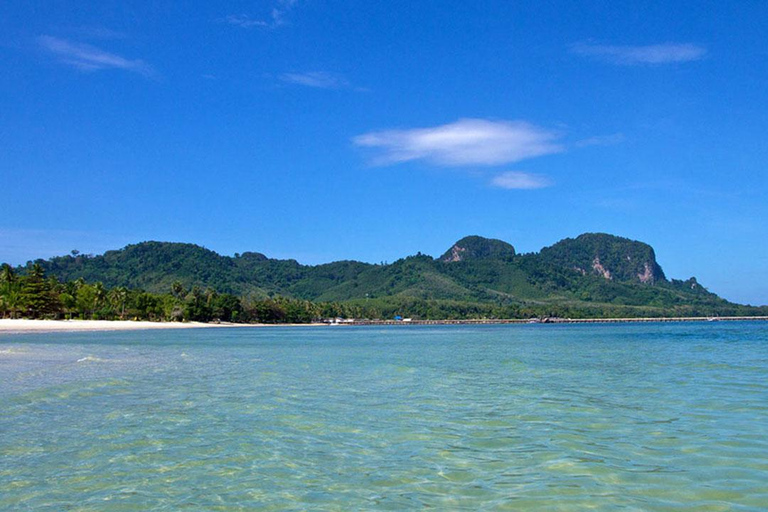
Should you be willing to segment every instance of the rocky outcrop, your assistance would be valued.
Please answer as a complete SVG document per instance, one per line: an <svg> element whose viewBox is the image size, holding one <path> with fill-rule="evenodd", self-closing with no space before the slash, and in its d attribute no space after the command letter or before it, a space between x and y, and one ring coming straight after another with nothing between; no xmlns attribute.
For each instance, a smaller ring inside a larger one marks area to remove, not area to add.
<svg viewBox="0 0 768 512"><path fill-rule="evenodd" d="M644 264L644 271L637 275L641 283L653 283L655 280L655 276L650 264L646 261Z"/></svg>
<svg viewBox="0 0 768 512"><path fill-rule="evenodd" d="M613 279L610 270L606 269L601 263L599 257L596 256L593 261L592 267L595 272L603 277L608 280Z"/></svg>
<svg viewBox="0 0 768 512"><path fill-rule="evenodd" d="M457 262L462 260L462 253L466 251L465 248L458 245L454 245L450 250L450 254L444 256L442 261L447 262Z"/></svg>

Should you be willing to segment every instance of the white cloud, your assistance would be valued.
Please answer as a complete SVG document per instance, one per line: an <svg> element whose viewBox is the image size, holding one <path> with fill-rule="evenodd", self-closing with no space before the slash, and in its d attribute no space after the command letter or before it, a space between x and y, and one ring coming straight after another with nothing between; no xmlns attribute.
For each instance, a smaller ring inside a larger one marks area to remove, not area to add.
<svg viewBox="0 0 768 512"><path fill-rule="evenodd" d="M220 20L226 23L243 28L263 27L264 28L275 28L285 24L285 17L290 10L295 6L298 0L277 0L270 11L269 16L265 18L255 18L249 15L244 14L234 15L228 15Z"/></svg>
<svg viewBox="0 0 768 512"><path fill-rule="evenodd" d="M572 46L571 51L576 54L599 59L615 64L626 65L651 64L653 65L693 61L703 59L707 52L705 47L689 43L670 43L642 46L618 46L580 43Z"/></svg>
<svg viewBox="0 0 768 512"><path fill-rule="evenodd" d="M284 17L294 6L298 0L278 0L277 5L272 9L271 13L271 17L274 25L277 26L284 24Z"/></svg>
<svg viewBox="0 0 768 512"><path fill-rule="evenodd" d="M495 176L491 181L491 185L495 187L507 189L537 189L551 186L551 182L547 177L540 175L517 171L508 171Z"/></svg>
<svg viewBox="0 0 768 512"><path fill-rule="evenodd" d="M61 62L83 71L91 71L107 69L120 69L137 73L148 77L153 74L152 68L141 60L131 60L86 44L78 43L46 35L38 38L38 42L42 48L55 55Z"/></svg>
<svg viewBox="0 0 768 512"><path fill-rule="evenodd" d="M381 153L373 162L382 165L418 160L423 160L436 165L449 166L482 165L499 165L563 151L564 147L556 142L561 137L558 132L544 129L523 121L492 121L480 119L461 119L456 122L436 127L372 132L354 137L353 141L357 146L378 149Z"/></svg>
<svg viewBox="0 0 768 512"><path fill-rule="evenodd" d="M331 73L319 71L311 71L313 72L295 73L286 73L279 76L279 79L284 82L310 87L328 89L335 89L346 88L350 86L349 82L343 77L339 75Z"/></svg>

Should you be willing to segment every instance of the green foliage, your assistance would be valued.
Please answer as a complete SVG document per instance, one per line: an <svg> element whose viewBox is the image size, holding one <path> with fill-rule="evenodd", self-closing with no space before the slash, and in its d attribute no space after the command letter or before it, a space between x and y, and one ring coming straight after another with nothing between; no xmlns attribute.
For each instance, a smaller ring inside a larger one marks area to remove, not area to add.
<svg viewBox="0 0 768 512"><path fill-rule="evenodd" d="M43 318L52 316L57 314L61 306L56 287L58 283L54 280L49 280L45 278L45 272L39 264L34 264L31 268L28 275L21 282L21 299L25 315L34 318Z"/></svg>
<svg viewBox="0 0 768 512"><path fill-rule="evenodd" d="M326 318L360 318L366 315L364 308L348 304L334 303L318 303L305 300L280 297L257 299L244 299L231 294L221 294L209 288L204 290L196 285L189 291L178 283L172 283L170 289L171 293L159 294L119 287L108 289L100 282L90 284L81 278L63 283L54 278L46 278L41 266L34 263L25 275L16 275L10 266L4 265L0 274L0 317L104 319L110 320L125 319L155 321L190 321L209 322L214 321L252 323L306 323Z"/></svg>
<svg viewBox="0 0 768 512"><path fill-rule="evenodd" d="M576 270L583 273L601 275L600 266L608 271L613 280L629 282L651 282L664 281L665 277L661 267L657 264L654 251L649 245L617 236L599 233L586 233L574 239L567 238L541 251L538 257L545 264Z"/></svg>
<svg viewBox="0 0 768 512"><path fill-rule="evenodd" d="M18 279L12 268L7 264L3 264L0 273L0 311L3 317L7 316L11 318L16 318L24 309L24 297L22 291L23 286L22 281Z"/></svg>
<svg viewBox="0 0 768 512"><path fill-rule="evenodd" d="M514 247L506 242L495 239L489 239L478 236L468 236L458 241L447 251L440 258L441 261L447 262L468 261L486 259L508 260L516 255Z"/></svg>
<svg viewBox="0 0 768 512"><path fill-rule="evenodd" d="M73 255L37 261L16 270L5 264L0 271L0 314L7 316L138 319L175 321L306 322L326 318L389 318L399 315L423 319L474 318L583 317L733 315L766 314L766 309L732 304L709 292L694 279L667 281L650 245L606 234L585 234L573 239L566 239L537 253L518 255L509 243L472 236L460 240L438 260L419 253L384 266L346 260L317 266L302 265L294 260L274 260L252 251L231 258L192 244L146 242L96 256ZM61 280L46 278L46 273Z"/></svg>

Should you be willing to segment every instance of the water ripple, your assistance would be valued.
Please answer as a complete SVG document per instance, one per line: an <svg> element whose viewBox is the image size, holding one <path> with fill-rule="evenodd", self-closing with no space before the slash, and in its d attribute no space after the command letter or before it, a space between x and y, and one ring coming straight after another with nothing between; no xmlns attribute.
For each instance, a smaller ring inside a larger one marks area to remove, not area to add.
<svg viewBox="0 0 768 512"><path fill-rule="evenodd" d="M705 324L588 326L509 326L324 329L251 329L140 333L97 333L0 339L0 509L79 510L209 509L224 510L322 510L435 508L441 510L624 509L759 510L768 502L768 440L768 335L765 324Z"/></svg>

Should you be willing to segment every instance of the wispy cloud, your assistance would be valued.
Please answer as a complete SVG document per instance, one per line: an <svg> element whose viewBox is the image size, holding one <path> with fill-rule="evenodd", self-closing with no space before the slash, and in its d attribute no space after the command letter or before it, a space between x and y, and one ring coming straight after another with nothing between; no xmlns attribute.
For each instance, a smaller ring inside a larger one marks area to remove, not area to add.
<svg viewBox="0 0 768 512"><path fill-rule="evenodd" d="M625 141L626 137L621 133L616 133L614 134L590 137L577 141L575 144L576 147L601 146L609 146L619 144Z"/></svg>
<svg viewBox="0 0 768 512"><path fill-rule="evenodd" d="M571 46L571 51L576 54L601 60L614 64L625 65L640 65L644 64L653 65L677 63L700 60L705 57L707 51L704 47L689 43L669 43L641 46L619 46L584 43L578 43Z"/></svg>
<svg viewBox="0 0 768 512"><path fill-rule="evenodd" d="M517 171L508 171L495 176L490 183L494 187L506 189L538 189L548 187L552 185L551 180L545 176Z"/></svg>
<svg viewBox="0 0 768 512"><path fill-rule="evenodd" d="M493 121L481 119L461 119L453 123L429 128L421 128L372 132L354 137L353 141L358 147L372 148L380 152L373 162L379 165L384 165L417 160L422 160L439 166L500 165L535 157L564 151L564 147L557 142L561 136L558 132L541 128L524 121Z"/></svg>
<svg viewBox="0 0 768 512"><path fill-rule="evenodd" d="M330 89L340 89L350 87L350 83L342 76L337 74L320 71L310 71L312 72L294 73L285 73L277 77L283 82L315 88Z"/></svg>
<svg viewBox="0 0 768 512"><path fill-rule="evenodd" d="M108 69L120 69L140 74L146 77L151 77L154 73L151 67L141 60L131 60L87 44L72 42L67 40L45 35L38 38L38 42L42 48L56 56L59 61L83 71L92 71Z"/></svg>
<svg viewBox="0 0 768 512"><path fill-rule="evenodd" d="M271 21L267 21L262 19L255 19L248 15L242 14L238 15L228 15L220 20L234 26L238 26L242 28L263 27L268 27L271 25Z"/></svg>
<svg viewBox="0 0 768 512"><path fill-rule="evenodd" d="M246 29L255 27L270 28L275 28L285 24L286 22L285 18L291 9L296 5L298 0L277 0L273 5L267 17L255 17L246 14L228 15L221 19L220 21Z"/></svg>

